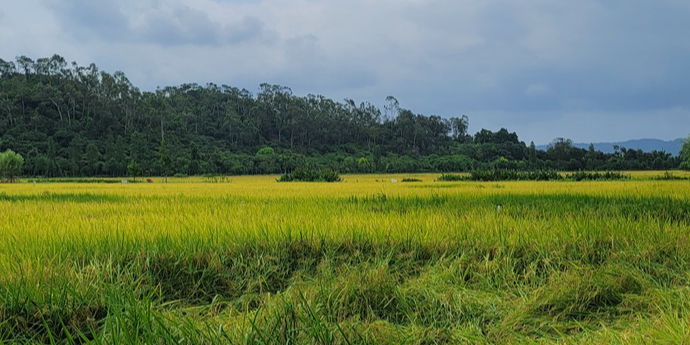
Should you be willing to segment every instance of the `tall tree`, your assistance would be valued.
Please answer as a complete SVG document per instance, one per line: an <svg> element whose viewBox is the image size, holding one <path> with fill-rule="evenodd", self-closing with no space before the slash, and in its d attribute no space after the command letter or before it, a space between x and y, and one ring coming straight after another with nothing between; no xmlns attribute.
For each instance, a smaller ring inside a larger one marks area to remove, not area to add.
<svg viewBox="0 0 690 345"><path fill-rule="evenodd" d="M91 171L92 175L97 175L101 172L102 168L101 166L102 164L100 160L101 159L101 155L97 145L93 142L91 142L86 146L85 159L87 166Z"/></svg>
<svg viewBox="0 0 690 345"><path fill-rule="evenodd" d="M680 167L685 170L690 170L690 135L688 138L684 140L682 148L680 153L681 165Z"/></svg>
<svg viewBox="0 0 690 345"><path fill-rule="evenodd" d="M164 177L166 182L168 182L168 177L171 172L172 166L172 160L170 156L167 144L164 139L162 139L159 146L159 162L161 173Z"/></svg>
<svg viewBox="0 0 690 345"><path fill-rule="evenodd" d="M449 118L451 132L451 136L454 140L461 141L465 141L467 135L467 131L469 126L469 119L466 115L462 115L460 118L455 117Z"/></svg>

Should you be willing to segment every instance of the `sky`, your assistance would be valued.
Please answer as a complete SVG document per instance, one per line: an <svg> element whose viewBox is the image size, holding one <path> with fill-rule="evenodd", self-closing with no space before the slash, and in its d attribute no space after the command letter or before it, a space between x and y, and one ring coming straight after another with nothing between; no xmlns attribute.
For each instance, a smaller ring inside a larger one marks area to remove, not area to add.
<svg viewBox="0 0 690 345"><path fill-rule="evenodd" d="M348 98L383 106L388 95L396 97L402 107L421 114L448 117L466 115L470 118L470 130L507 128L518 133L521 140L543 144L561 136L579 142L618 141L643 138L674 139L690 135L690 0L247 0L24 0L5 2L0 9L0 59L11 60L22 54L36 59L57 54L83 65L93 63L107 72L123 71L142 90L191 82L225 84L257 92L261 82L289 86L295 95L320 94L339 101Z"/></svg>

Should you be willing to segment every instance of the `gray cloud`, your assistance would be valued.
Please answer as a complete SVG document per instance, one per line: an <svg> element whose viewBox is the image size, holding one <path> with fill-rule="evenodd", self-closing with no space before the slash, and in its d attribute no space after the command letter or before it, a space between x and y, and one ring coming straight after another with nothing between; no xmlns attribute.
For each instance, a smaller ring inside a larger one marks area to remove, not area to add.
<svg viewBox="0 0 690 345"><path fill-rule="evenodd" d="M57 17L62 23L65 29L82 38L113 40L119 41L128 36L129 32L129 20L126 15L122 12L115 2L104 0L73 0L69 1L58 1L51 3Z"/></svg>
<svg viewBox="0 0 690 345"><path fill-rule="evenodd" d="M223 31L222 40L231 43L236 43L258 39L267 43L276 40L278 37L277 33L267 30L263 22L258 18L251 16L245 16L241 21L224 26Z"/></svg>
<svg viewBox="0 0 690 345"><path fill-rule="evenodd" d="M689 108L675 108L671 109L659 109L651 111L619 112L600 111L548 112L530 112L526 113L506 112L476 112L469 129L476 131L482 128L488 128L496 130L503 126L517 132L522 140L545 144L557 137L573 138L580 142L615 141L622 141L634 138L658 138L675 139L687 134L690 125ZM670 133L680 133L675 135Z"/></svg>
<svg viewBox="0 0 690 345"><path fill-rule="evenodd" d="M53 4L57 18L67 30L79 36L93 40L104 40L142 44L155 44L163 46L194 45L215 45L236 44L252 40L270 41L275 34L266 29L262 21L254 16L243 16L237 20L222 23L212 20L206 12L181 4L174 4L162 2L142 2L134 13L134 6L126 6L106 0L68 0Z"/></svg>
<svg viewBox="0 0 690 345"><path fill-rule="evenodd" d="M82 63L94 62L106 70L124 70L133 82L147 89L186 82L229 84L255 90L262 81L290 86L296 94L319 93L337 99L350 98L382 104L386 96L395 95L403 106L421 113L445 116L469 115L472 129L510 127L524 139L544 143L559 135L579 140L613 140L655 136L670 139L686 135L690 127L690 96L690 70L686 66L689 59L690 2L675 0L521 0L361 0L339 1L317 0L198 0L194 2L179 0L27 0L6 5L0 27L1 58L10 59L17 55L49 56L55 52Z"/></svg>
<svg viewBox="0 0 690 345"><path fill-rule="evenodd" d="M149 13L145 16L143 25L131 28L128 34L145 42L151 42L165 46L169 45L171 46L183 44L217 44L221 42L221 34L223 30L220 24L212 22L205 13L186 7L179 7L166 11L162 9L157 9Z"/></svg>

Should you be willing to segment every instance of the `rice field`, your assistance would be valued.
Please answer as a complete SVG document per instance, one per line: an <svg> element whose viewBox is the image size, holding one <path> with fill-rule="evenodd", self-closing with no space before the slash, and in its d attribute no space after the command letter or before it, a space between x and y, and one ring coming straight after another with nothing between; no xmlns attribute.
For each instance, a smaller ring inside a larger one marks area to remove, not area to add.
<svg viewBox="0 0 690 345"><path fill-rule="evenodd" d="M662 172L635 173L631 180L591 182L437 182L434 174L346 175L342 183L276 183L276 176L232 177L215 184L209 178L153 179L153 183L40 183L0 184L0 343L93 344L535 344L690 344L690 180L655 180ZM690 177L688 173L674 172L675 176ZM402 179L422 180L403 184Z"/></svg>

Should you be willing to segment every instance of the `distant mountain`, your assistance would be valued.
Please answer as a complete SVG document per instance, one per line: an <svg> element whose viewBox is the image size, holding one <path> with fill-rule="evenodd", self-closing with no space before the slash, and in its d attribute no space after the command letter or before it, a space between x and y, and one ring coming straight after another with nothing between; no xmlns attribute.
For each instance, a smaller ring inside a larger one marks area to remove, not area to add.
<svg viewBox="0 0 690 345"><path fill-rule="evenodd" d="M640 149L646 152L650 152L655 150L668 152L675 156L678 155L681 149L683 139L678 139L671 141L667 141L656 139L640 139L638 140L630 140L621 142L603 143L594 143L595 149L607 153L614 153L614 144L628 149ZM573 145L577 147L586 149L589 148L590 143L574 143ZM541 150L546 150L549 145L540 145L536 147Z"/></svg>

